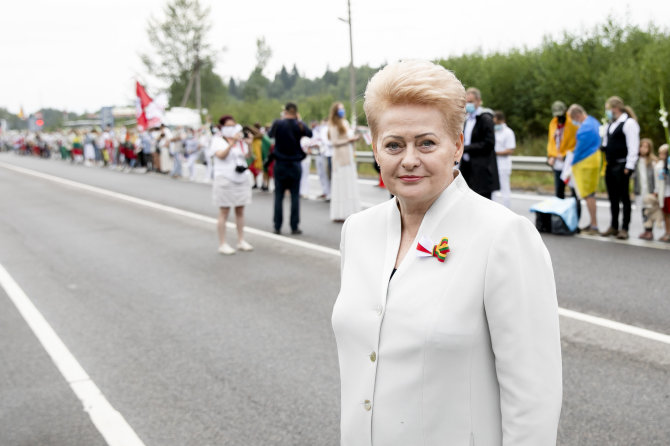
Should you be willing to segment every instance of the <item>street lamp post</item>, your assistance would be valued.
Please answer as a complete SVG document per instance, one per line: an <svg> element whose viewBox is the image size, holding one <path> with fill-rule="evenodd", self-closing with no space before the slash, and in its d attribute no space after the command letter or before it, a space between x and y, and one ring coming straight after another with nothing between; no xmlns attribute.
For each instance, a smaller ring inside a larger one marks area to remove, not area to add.
<svg viewBox="0 0 670 446"><path fill-rule="evenodd" d="M342 21L348 24L349 28L350 57L349 72L350 70L350 102L351 116L352 128L356 129L357 120L356 116L355 91L355 73L353 55L352 23L351 20L351 9L350 0L347 0L348 10L348 19L338 18Z"/></svg>

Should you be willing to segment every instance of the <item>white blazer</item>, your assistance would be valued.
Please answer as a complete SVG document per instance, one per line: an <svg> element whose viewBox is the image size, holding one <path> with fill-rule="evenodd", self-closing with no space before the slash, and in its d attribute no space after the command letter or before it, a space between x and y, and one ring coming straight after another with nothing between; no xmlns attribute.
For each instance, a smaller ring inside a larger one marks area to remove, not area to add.
<svg viewBox="0 0 670 446"><path fill-rule="evenodd" d="M341 244L342 260L341 289L334 307L332 321L337 343L341 380L341 445L346 446L460 446L477 445L534 446L555 445L562 398L561 356L555 284L550 257L536 229L528 220L472 192L459 174L427 211L413 246L424 236L436 243L448 236L450 249L443 264L434 257L419 257L410 249L390 282L401 236L400 214L394 199L349 217L343 228Z"/></svg>

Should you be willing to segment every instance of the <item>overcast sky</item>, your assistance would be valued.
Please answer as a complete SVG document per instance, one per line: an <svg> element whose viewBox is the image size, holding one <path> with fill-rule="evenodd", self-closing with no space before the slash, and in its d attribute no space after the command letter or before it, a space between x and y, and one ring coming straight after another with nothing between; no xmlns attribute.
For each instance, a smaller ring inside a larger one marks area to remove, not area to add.
<svg viewBox="0 0 670 446"><path fill-rule="evenodd" d="M0 12L0 105L17 114L21 105L27 115L45 106L77 112L96 111L102 106L132 104L134 100L134 79L150 80L149 91L151 95L161 87L142 67L138 54L151 49L146 33L146 22L151 15L160 17L166 0L23 0L3 2ZM549 1L527 0L480 0L476 2L439 0L351 0L355 64L377 65L404 58L433 59L466 53L479 49L488 52L526 46L537 47L545 35L560 36L563 31L579 32L604 22L608 15L646 27L650 22L664 29L670 28L670 1L662 0L571 0ZM284 65L289 68L296 63L301 74L313 77L322 75L328 65L333 70L349 64L348 28L337 17L346 17L347 0L200 0L204 5L211 5L213 25L209 40L216 48L228 48L218 56L216 72L224 78L246 78L254 66L256 37L264 36L274 52L265 74L270 77Z"/></svg>

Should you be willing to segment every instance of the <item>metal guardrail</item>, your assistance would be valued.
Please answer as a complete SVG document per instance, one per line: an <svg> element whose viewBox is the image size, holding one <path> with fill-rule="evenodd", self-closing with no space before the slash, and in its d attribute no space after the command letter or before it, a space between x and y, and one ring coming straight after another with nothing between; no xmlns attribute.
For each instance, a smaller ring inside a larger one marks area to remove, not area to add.
<svg viewBox="0 0 670 446"><path fill-rule="evenodd" d="M539 156L511 156L512 162L512 169L519 171L546 172L550 172L552 171L551 167L547 164L547 158ZM372 164L374 160L372 152L368 151L356 151L355 154L357 163L361 164L363 163Z"/></svg>

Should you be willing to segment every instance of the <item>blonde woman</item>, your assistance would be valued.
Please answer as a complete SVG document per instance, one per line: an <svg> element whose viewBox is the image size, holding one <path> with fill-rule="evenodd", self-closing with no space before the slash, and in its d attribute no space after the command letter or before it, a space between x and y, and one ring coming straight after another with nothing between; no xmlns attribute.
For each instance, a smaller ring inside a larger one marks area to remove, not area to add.
<svg viewBox="0 0 670 446"><path fill-rule="evenodd" d="M373 139L373 151L385 184L395 198L349 217L343 227L341 244L342 264L341 288L332 317L340 364L341 390L341 442L342 446L375 445L395 446L492 445L542 446L555 444L562 397L560 341L555 284L550 258L539 234L529 220L475 193L454 168L464 154L463 125L465 114L465 89L451 71L427 61L405 61L388 65L371 79L365 92L365 110Z"/></svg>
<svg viewBox="0 0 670 446"><path fill-rule="evenodd" d="M345 118L346 112L343 103L336 102L331 106L328 123L328 138L333 148L331 186L330 219L336 222L342 222L350 215L359 211L361 206L357 182L357 174L353 144L359 137L354 136Z"/></svg>

